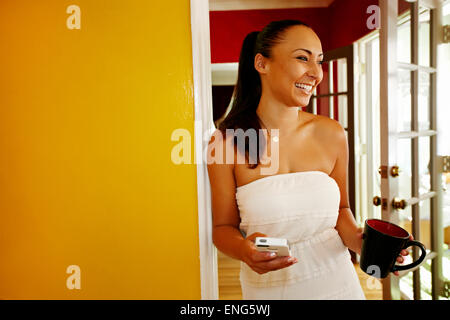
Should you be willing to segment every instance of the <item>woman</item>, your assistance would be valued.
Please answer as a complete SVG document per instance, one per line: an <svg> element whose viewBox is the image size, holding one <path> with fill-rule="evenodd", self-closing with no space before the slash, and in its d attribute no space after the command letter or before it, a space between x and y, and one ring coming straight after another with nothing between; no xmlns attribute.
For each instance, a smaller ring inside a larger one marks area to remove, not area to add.
<svg viewBox="0 0 450 320"><path fill-rule="evenodd" d="M296 20L273 21L260 32L252 32L245 38L240 55L238 79L233 98L231 109L211 138L208 151L208 166L212 195L213 227L213 241L218 249L229 256L241 261L241 286L244 299L365 299L347 247L360 255L362 241L362 230L357 225L349 206L347 187L348 146L345 132L338 122L323 116L310 114L299 109L308 105L312 93L323 78L322 66L323 54L320 40L313 30L305 24ZM269 175L260 173L268 166L261 153L250 152L252 146L239 144L235 147L238 134L228 135L226 129L258 130L263 128L267 139L257 140L257 151L265 150L267 154L279 152L276 174ZM256 249L254 241L257 236L264 236L289 239L292 257L278 257ZM238 163L239 154L245 154L246 163ZM229 150L234 151L230 160Z"/></svg>

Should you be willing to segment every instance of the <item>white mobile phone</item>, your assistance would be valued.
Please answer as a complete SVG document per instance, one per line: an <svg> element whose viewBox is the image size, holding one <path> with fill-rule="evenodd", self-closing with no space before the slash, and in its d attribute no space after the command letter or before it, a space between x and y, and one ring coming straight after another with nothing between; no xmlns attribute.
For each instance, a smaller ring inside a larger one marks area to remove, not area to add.
<svg viewBox="0 0 450 320"><path fill-rule="evenodd" d="M269 252L274 252L279 256L290 256L291 254L289 246L287 239L276 238L264 237L256 237L255 242L258 251Z"/></svg>

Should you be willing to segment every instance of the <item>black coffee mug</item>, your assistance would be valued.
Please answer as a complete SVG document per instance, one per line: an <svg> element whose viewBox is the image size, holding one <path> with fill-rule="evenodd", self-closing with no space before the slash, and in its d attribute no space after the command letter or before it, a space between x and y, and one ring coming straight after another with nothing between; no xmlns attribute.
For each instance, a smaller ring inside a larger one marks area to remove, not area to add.
<svg viewBox="0 0 450 320"><path fill-rule="evenodd" d="M425 258L426 254L426 250L423 244L417 241L409 239L410 235L406 230L392 223L377 219L368 219L365 223L360 261L360 266L361 270L368 274L377 278L384 278L388 276L390 272L406 270L413 268L420 264ZM421 256L417 260L410 264L406 265L395 265L397 258L402 250L411 246L418 246L421 250Z"/></svg>

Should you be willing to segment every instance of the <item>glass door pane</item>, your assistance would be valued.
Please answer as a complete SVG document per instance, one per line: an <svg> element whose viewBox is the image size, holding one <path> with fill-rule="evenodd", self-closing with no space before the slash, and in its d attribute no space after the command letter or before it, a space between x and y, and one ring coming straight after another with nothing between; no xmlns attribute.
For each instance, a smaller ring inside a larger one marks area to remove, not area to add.
<svg viewBox="0 0 450 320"><path fill-rule="evenodd" d="M397 197L400 199L408 199L412 197L412 176L413 174L411 166L412 162L412 142L410 138L403 139L397 139L397 163L400 169L399 176L395 179L398 179L398 193ZM413 230L412 223L412 207L409 205L402 210L398 210L396 213L399 218L399 225L409 232L411 235Z"/></svg>
<svg viewBox="0 0 450 320"><path fill-rule="evenodd" d="M431 260L427 260L419 269L420 275L420 284L421 292L420 296L421 300L432 300L432 279L431 264Z"/></svg>
<svg viewBox="0 0 450 320"><path fill-rule="evenodd" d="M337 84L336 89L337 87L337 92L346 92L347 90L347 60L346 58L336 59L337 75Z"/></svg>
<svg viewBox="0 0 450 320"><path fill-rule="evenodd" d="M409 273L402 277L400 280L399 286L401 291L405 296L406 294L407 299L412 300L414 299L413 284L413 275L410 271ZM404 262L407 263L409 262Z"/></svg>
<svg viewBox="0 0 450 320"><path fill-rule="evenodd" d="M418 43L419 49L419 65L430 67L430 10L426 8L419 7L419 39Z"/></svg>
<svg viewBox="0 0 450 320"><path fill-rule="evenodd" d="M347 111L348 113L347 75L347 58L341 58L335 60L325 61L322 66L323 72L323 79L317 88L315 93L310 102L313 107L312 109L318 114L326 116L339 121L342 126L347 130L348 124L347 122L348 118Z"/></svg>
<svg viewBox="0 0 450 320"><path fill-rule="evenodd" d="M419 131L424 130L430 130L430 84L431 86L430 79L430 74L426 72L419 72L419 81L418 104L418 119L419 123L418 125Z"/></svg>
<svg viewBox="0 0 450 320"><path fill-rule="evenodd" d="M397 30L397 48L398 62L411 63L411 13L410 9L411 5L410 3L404 0L398 0L398 6L399 22Z"/></svg>
<svg viewBox="0 0 450 320"><path fill-rule="evenodd" d="M348 111L348 98L346 94L343 94L336 97L336 99L335 103L336 103L337 114L335 114L335 119L338 120L344 129L348 129L347 113Z"/></svg>
<svg viewBox="0 0 450 320"><path fill-rule="evenodd" d="M398 106L397 119L397 131L411 131L411 80L412 78L411 71L407 70L399 69L398 72L398 98L397 102Z"/></svg>
<svg viewBox="0 0 450 320"><path fill-rule="evenodd" d="M431 252L431 219L430 221L431 213L431 201L432 200L428 199L426 200L420 201L419 205L420 223L420 240L424 245L426 249L427 253Z"/></svg>
<svg viewBox="0 0 450 320"><path fill-rule="evenodd" d="M397 179L399 179L399 190L398 197L402 199L408 199L412 197L412 176L411 165L412 161L411 156L411 139L407 138L402 139L397 139L397 164L400 169L400 173ZM406 207L410 209L410 206Z"/></svg>
<svg viewBox="0 0 450 320"><path fill-rule="evenodd" d="M427 193L431 190L430 177L430 137L419 137L419 163L418 161L419 168L419 194L423 194Z"/></svg>

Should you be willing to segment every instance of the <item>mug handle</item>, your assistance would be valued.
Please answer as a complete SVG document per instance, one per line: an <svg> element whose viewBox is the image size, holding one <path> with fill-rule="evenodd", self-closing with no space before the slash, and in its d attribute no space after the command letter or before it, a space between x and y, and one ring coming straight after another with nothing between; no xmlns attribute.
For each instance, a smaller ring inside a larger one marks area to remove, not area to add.
<svg viewBox="0 0 450 320"><path fill-rule="evenodd" d="M405 249L411 246L418 246L421 250L421 256L415 261L407 265L394 265L392 269L392 272L397 271L407 270L415 267L421 263L425 259L426 255L426 250L423 244L417 241L413 240L409 240L403 249Z"/></svg>

